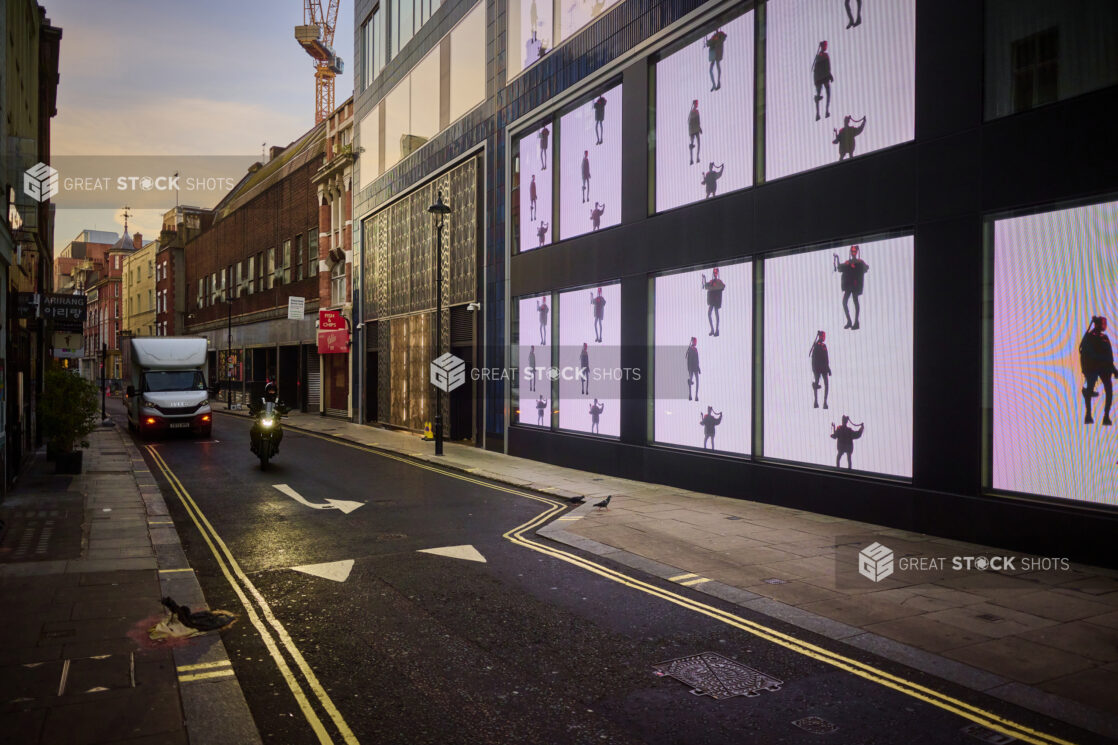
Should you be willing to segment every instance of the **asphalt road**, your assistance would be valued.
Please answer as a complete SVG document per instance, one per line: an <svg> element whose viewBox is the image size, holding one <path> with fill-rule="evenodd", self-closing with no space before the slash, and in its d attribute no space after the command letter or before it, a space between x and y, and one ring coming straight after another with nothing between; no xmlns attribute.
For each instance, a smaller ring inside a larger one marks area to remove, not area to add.
<svg viewBox="0 0 1118 745"><path fill-rule="evenodd" d="M529 528L520 541L505 534L556 508L553 501L443 474L409 463L288 429L278 456L265 472L248 450L248 421L217 414L212 441L177 439L155 442L146 454L211 607L230 609L242 616L222 637L265 743L704 743L978 743L962 729L973 721L900 690L918 684L1050 736L1077 743L1098 741L1080 731L681 587L535 537ZM656 675L654 664L712 651L781 681L779 690L716 700L671 677ZM727 622L724 611L895 674L906 685L885 685ZM293 567L349 560L354 564L343 582L295 571ZM334 499L362 503L354 511L307 506L274 487L284 483L312 506ZM422 552L471 545L485 563ZM826 735L811 734L792 723L816 716L838 729ZM699 602L693 607L666 600L658 589ZM586 559L621 573L596 572ZM179 483L164 478L164 465Z"/></svg>

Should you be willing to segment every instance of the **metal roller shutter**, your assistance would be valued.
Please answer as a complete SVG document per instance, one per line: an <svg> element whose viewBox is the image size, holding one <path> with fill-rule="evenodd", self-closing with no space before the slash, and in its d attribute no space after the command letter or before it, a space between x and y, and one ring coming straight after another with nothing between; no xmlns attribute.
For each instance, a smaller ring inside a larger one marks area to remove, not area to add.
<svg viewBox="0 0 1118 745"><path fill-rule="evenodd" d="M307 408L309 412L318 412L320 409L321 395L321 376L319 356L316 350L310 349L307 354Z"/></svg>

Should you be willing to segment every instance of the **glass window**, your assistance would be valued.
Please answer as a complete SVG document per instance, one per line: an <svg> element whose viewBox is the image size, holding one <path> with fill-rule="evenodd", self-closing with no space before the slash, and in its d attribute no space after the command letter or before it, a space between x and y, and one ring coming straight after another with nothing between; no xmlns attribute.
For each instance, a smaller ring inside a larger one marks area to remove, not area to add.
<svg viewBox="0 0 1118 745"><path fill-rule="evenodd" d="M985 114L988 120L1072 97L1118 83L1118 46L1113 41L1118 34L1118 6L1110 0L1082 0L1072 3L1054 3L1035 0L990 0L986 3L985 36Z"/></svg>
<svg viewBox="0 0 1118 745"><path fill-rule="evenodd" d="M620 378L606 372L621 369L620 342L620 284L615 283L561 293L559 297L559 334L558 365L560 370L568 368L574 372L559 377L559 428L613 437L620 436Z"/></svg>
<svg viewBox="0 0 1118 745"><path fill-rule="evenodd" d="M864 15L853 2L849 12L836 5L836 12L820 13L816 0L787 0L767 6L766 53L766 178L771 180L913 140L915 100L915 0L898 0L865 8ZM724 39L724 65L741 50L743 39Z"/></svg>
<svg viewBox="0 0 1118 745"><path fill-rule="evenodd" d="M282 262L277 268L277 279L285 284L290 283L292 278L292 272L291 239L283 241L282 248Z"/></svg>
<svg viewBox="0 0 1118 745"><path fill-rule="evenodd" d="M406 149L406 139L410 125L409 121L410 113L410 79L406 78L400 83L383 100L385 127L384 167L388 168L400 160L406 153L410 153L410 148Z"/></svg>
<svg viewBox="0 0 1118 745"><path fill-rule="evenodd" d="M486 2L478 2L475 6L450 33L450 109L448 121L454 122L480 103L485 98L486 60L485 16Z"/></svg>
<svg viewBox="0 0 1118 745"><path fill-rule="evenodd" d="M407 138L407 147L402 153L402 157L417 149L439 131L440 95L440 48L436 45L413 69L410 74L410 120Z"/></svg>
<svg viewBox="0 0 1118 745"><path fill-rule="evenodd" d="M913 294L914 282L913 237L907 236L804 251L764 260L764 457L775 459L910 478L912 474L913 386Z"/></svg>
<svg viewBox="0 0 1118 745"><path fill-rule="evenodd" d="M273 247L266 250L267 260L266 283L266 289L273 289L275 282L277 270L276 265L276 248Z"/></svg>
<svg viewBox="0 0 1118 745"><path fill-rule="evenodd" d="M359 168L360 176L359 191L365 189L381 173L380 152L380 105L378 104L371 109L360 121L358 135L360 139Z"/></svg>
<svg viewBox="0 0 1118 745"><path fill-rule="evenodd" d="M301 233L295 237L292 259L295 266L295 277L296 281L303 279L304 275L303 246L303 237Z"/></svg>
<svg viewBox="0 0 1118 745"><path fill-rule="evenodd" d="M524 425L550 428L552 404L551 381L546 372L552 366L552 332L551 295L541 295L519 299L516 304L517 320L513 330L516 335L514 342L514 354L518 362L519 374L513 384L514 398L517 404L514 420Z"/></svg>
<svg viewBox="0 0 1118 745"><path fill-rule="evenodd" d="M255 256L250 256L247 260L246 276L245 280L245 293L249 295L253 294L254 290L255 270Z"/></svg>
<svg viewBox="0 0 1118 745"><path fill-rule="evenodd" d="M1113 279L1118 271L1118 201L993 220L992 287L987 288L989 356L986 365L990 421L986 436L988 485L998 490L1118 506L1118 470L1114 466L1118 437L1111 421L1115 292Z"/></svg>
<svg viewBox="0 0 1118 745"><path fill-rule="evenodd" d="M753 12L749 12L711 26L655 64L655 210L661 211L750 186L753 181ZM733 54L724 55L724 50L731 39Z"/></svg>
<svg viewBox="0 0 1118 745"><path fill-rule="evenodd" d="M239 299L243 282L243 267L241 262L237 262L235 269L235 283L233 287L233 297Z"/></svg>
<svg viewBox="0 0 1118 745"><path fill-rule="evenodd" d="M308 253L307 257L308 265L307 271L309 276L316 276L318 273L319 259L318 255L319 245L317 227L308 232Z"/></svg>
<svg viewBox="0 0 1118 745"><path fill-rule="evenodd" d="M565 239L603 228L620 224L622 88L619 84L587 100L560 119L561 146L560 160L560 238Z"/></svg>
<svg viewBox="0 0 1118 745"><path fill-rule="evenodd" d="M751 452L752 416L750 389L752 377L753 276L751 263L732 263L663 275L653 280L654 300L654 415L653 440L661 443L747 455Z"/></svg>
<svg viewBox="0 0 1118 745"><path fill-rule="evenodd" d="M346 279L345 272L346 262L343 260L334 263L331 269L331 301L333 305L337 306L345 304L345 291Z"/></svg>
<svg viewBox="0 0 1118 745"><path fill-rule="evenodd" d="M515 250L525 251L544 246L552 242L553 207L552 192L554 169L551 144L552 121L547 121L541 126L522 135L517 142L513 176L513 209Z"/></svg>
<svg viewBox="0 0 1118 745"><path fill-rule="evenodd" d="M378 8L373 15L373 29L374 63L373 76L378 75L385 66L387 59L386 29L385 22L385 14Z"/></svg>

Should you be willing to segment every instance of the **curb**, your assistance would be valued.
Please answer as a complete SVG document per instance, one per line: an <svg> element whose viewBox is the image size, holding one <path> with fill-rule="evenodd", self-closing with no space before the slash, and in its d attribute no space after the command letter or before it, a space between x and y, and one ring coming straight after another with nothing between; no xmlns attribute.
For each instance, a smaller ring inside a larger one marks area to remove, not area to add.
<svg viewBox="0 0 1118 745"><path fill-rule="evenodd" d="M190 644L172 649L178 677L178 689L190 745L261 745L262 741L219 633L211 633L194 638ZM196 609L209 608L194 571L190 566L158 484L131 434L113 423L121 434L132 463L133 475L146 508L147 528L155 554L161 594Z"/></svg>

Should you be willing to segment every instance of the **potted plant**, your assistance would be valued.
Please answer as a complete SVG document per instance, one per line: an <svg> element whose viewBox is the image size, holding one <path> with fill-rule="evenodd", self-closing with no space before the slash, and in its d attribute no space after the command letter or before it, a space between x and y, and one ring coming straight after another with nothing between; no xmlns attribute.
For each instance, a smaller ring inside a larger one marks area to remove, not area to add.
<svg viewBox="0 0 1118 745"><path fill-rule="evenodd" d="M97 386L74 373L56 364L47 369L43 394L38 409L39 421L47 440L48 448L56 454L55 473L80 474L82 469L82 450L77 447L88 447L89 442L84 439L96 426L99 409Z"/></svg>

